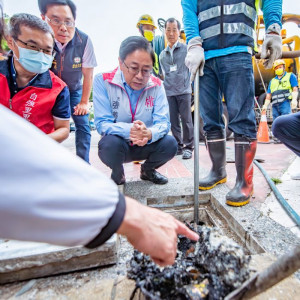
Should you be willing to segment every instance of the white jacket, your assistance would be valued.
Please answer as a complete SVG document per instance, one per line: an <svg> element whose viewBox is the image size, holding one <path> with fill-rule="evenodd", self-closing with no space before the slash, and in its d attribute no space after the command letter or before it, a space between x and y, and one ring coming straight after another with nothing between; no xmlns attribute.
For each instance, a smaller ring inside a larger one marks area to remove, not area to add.
<svg viewBox="0 0 300 300"><path fill-rule="evenodd" d="M45 242L65 246L86 245L90 247L97 247L110 237L119 228L125 213L125 200L123 195L119 194L117 186L109 179L81 159L75 156L62 146L48 137L35 127L4 107L0 105L0 139L1 143L0 154L0 239L12 239Z"/></svg>

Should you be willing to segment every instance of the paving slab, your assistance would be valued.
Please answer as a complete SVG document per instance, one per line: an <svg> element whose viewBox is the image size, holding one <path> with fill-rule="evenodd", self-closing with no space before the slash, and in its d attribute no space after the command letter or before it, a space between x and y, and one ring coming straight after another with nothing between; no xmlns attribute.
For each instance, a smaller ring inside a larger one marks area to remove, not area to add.
<svg viewBox="0 0 300 300"><path fill-rule="evenodd" d="M115 234L103 245L94 249L89 249L82 247L64 247L56 246L40 243L33 243L17 241L2 241L0 244L0 284L17 281L64 273L72 272L78 270L87 269L107 265L111 265L117 262L119 244L117 235Z"/></svg>
<svg viewBox="0 0 300 300"><path fill-rule="evenodd" d="M298 156L288 168L280 178L279 178L281 182L276 185L279 191L287 202L294 210L300 216L300 180L294 180L290 177L294 174L300 171L300 159ZM266 215L280 224L291 230L294 234L300 237L300 229L292 220L283 208L276 198L274 193L272 191L266 198L264 203L261 208L261 211Z"/></svg>

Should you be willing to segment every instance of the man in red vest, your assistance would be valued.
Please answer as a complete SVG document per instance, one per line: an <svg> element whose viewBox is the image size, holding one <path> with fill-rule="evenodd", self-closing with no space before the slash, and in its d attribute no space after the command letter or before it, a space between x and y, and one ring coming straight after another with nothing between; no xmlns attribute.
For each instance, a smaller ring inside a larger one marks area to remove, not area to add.
<svg viewBox="0 0 300 300"><path fill-rule="evenodd" d="M10 31L7 39L8 45L11 51L8 55L8 59L0 61L0 103L13 111L33 124L56 141L61 142L67 138L69 134L69 122L70 114L69 93L68 86L48 69L52 66L53 57L54 37L51 28L43 21L37 17L29 14L16 14L10 20Z"/></svg>

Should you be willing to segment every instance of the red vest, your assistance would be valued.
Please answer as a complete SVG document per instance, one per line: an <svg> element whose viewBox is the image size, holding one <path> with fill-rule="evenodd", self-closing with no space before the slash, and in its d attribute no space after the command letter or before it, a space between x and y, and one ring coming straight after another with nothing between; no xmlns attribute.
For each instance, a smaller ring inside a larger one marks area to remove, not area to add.
<svg viewBox="0 0 300 300"><path fill-rule="evenodd" d="M0 104L1 104L9 108L13 111L20 116L24 118L33 124L45 133L48 134L54 131L54 123L52 113L52 109L55 103L57 97L66 86L64 82L50 71L49 70L52 83L52 89L46 88L30 86L26 87L16 94L10 99L10 92L8 83L4 74L0 74Z"/></svg>

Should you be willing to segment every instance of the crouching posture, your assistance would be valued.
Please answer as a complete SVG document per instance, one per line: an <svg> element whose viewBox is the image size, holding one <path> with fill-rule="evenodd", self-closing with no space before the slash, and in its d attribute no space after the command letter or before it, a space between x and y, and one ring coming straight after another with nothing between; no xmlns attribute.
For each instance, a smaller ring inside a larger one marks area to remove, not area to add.
<svg viewBox="0 0 300 300"><path fill-rule="evenodd" d="M155 170L174 157L177 151L177 144L175 138L166 134L170 131L169 110L166 94L160 80L151 75L155 58L153 50L145 38L141 37L130 37L122 42L119 54L119 67L110 73L99 74L95 77L93 93L95 112L95 121L98 132L102 135L99 145L99 157L103 163L112 169L111 178L118 184L124 184L125 178L123 163L139 160L146 160L141 166L141 179L151 181L156 184L164 184L168 182L167 178Z"/></svg>

